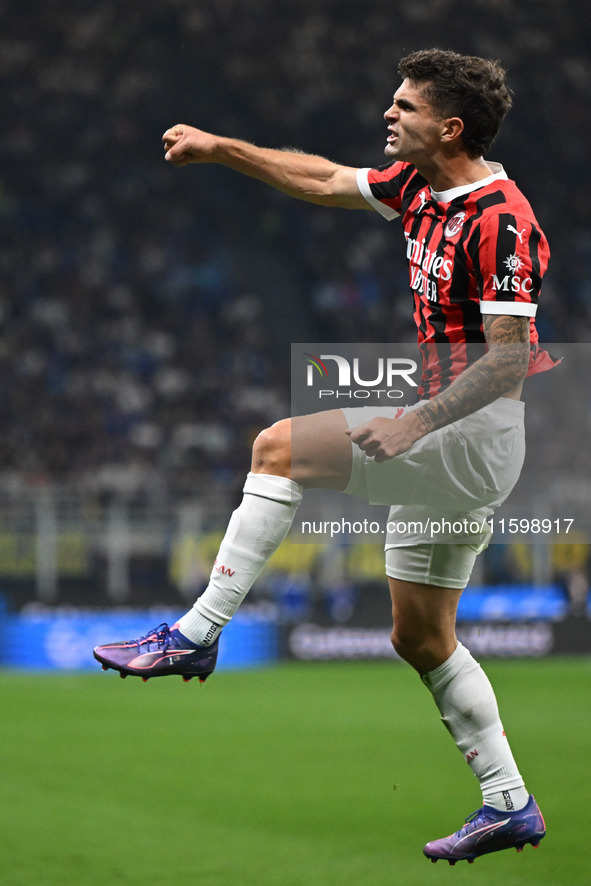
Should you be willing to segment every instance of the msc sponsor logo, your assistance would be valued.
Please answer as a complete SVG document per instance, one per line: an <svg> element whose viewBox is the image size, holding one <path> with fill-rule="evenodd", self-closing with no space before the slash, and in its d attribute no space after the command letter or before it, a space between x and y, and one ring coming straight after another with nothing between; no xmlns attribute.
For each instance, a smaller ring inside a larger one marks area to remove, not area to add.
<svg viewBox="0 0 591 886"><path fill-rule="evenodd" d="M492 290L499 291L530 294L533 288L533 282L531 277L522 278L514 275L508 274L501 278L495 274L491 274Z"/></svg>
<svg viewBox="0 0 591 886"><path fill-rule="evenodd" d="M508 270L514 273L522 268L523 263L519 256L515 252L507 257L504 261L504 263Z"/></svg>
<svg viewBox="0 0 591 886"><path fill-rule="evenodd" d="M533 288L533 282L531 277L524 277L517 275L524 263L516 253L512 253L503 262L510 273L501 277L495 274L491 275L492 290L499 291L530 294Z"/></svg>

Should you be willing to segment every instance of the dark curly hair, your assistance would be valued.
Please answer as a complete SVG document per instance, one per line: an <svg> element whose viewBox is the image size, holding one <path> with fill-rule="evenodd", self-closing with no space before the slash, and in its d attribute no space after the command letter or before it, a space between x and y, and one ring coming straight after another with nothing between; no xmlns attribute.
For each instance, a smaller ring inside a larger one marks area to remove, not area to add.
<svg viewBox="0 0 591 886"><path fill-rule="evenodd" d="M462 137L465 148L471 156L482 156L488 151L499 130L506 113L512 105L511 93L505 82L505 72L498 62L474 56L466 56L450 51L434 49L412 52L400 61L398 70L401 76L414 84L423 86L423 94L431 103L436 114L443 119L456 116L462 119L464 126Z"/></svg>

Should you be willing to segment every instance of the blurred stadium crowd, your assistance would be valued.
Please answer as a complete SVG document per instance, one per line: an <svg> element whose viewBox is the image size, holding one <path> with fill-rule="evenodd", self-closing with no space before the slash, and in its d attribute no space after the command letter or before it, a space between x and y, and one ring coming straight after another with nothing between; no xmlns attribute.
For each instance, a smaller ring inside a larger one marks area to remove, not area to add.
<svg viewBox="0 0 591 886"><path fill-rule="evenodd" d="M294 203L255 182L213 167L174 170L163 161L160 138L166 127L181 121L272 146L291 145L353 165L380 165L384 139L382 115L397 84L396 61L407 52L430 44L500 58L508 69L516 103L491 154L524 189L548 235L554 255L538 320L543 341L585 342L591 335L591 220L588 209L591 65L584 0L572 0L567 13L555 0L421 0L395 5L387 0L298 0L298 4L273 0L177 0L118 3L113 0L56 0L52 3L1 1L0 68L5 99L0 139L0 223L2 231L0 307L0 395L4 427L0 440L0 490L7 494L45 483L119 494L147 502L184 496L231 497L242 485L252 439L261 427L289 413L289 344L294 341L408 341L414 339L399 231L364 213L340 213Z"/></svg>

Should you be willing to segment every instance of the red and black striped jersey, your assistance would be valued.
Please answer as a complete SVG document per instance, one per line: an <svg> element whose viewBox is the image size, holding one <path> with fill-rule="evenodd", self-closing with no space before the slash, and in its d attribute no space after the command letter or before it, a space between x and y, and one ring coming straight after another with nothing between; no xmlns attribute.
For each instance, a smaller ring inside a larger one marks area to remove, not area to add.
<svg viewBox="0 0 591 886"><path fill-rule="evenodd" d="M549 261L548 243L527 200L498 164L488 164L494 171L485 180L435 193L411 163L395 162L379 168L358 170L358 186L364 198L388 220L400 216L406 240L406 251L419 345L423 358L423 374L419 396L430 398L450 384L472 360L477 351L484 352L483 314L503 314L529 317L531 350L529 375L552 367L556 363L539 345L534 321L543 276Z"/></svg>

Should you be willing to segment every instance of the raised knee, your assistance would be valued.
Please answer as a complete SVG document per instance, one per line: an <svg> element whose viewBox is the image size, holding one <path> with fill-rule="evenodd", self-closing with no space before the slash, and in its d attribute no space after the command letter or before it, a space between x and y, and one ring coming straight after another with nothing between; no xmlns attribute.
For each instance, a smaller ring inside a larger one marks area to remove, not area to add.
<svg viewBox="0 0 591 886"><path fill-rule="evenodd" d="M434 669L446 661L453 652L457 643L455 633L425 631L424 633L416 630L412 626L399 626L395 624L391 636L391 642L397 654L420 674L424 674Z"/></svg>
<svg viewBox="0 0 591 886"><path fill-rule="evenodd" d="M252 466L253 471L275 474L290 477L291 461L291 419L284 419L261 431L253 443Z"/></svg>
<svg viewBox="0 0 591 886"><path fill-rule="evenodd" d="M395 651L399 657L405 661L421 674L427 672L441 663L439 654L437 638L420 634L410 628L395 625L391 635L391 641Z"/></svg>
<svg viewBox="0 0 591 886"><path fill-rule="evenodd" d="M409 663L413 665L413 660L419 647L418 638L407 630L401 628L395 623L391 635L391 641L394 649L398 656Z"/></svg>

